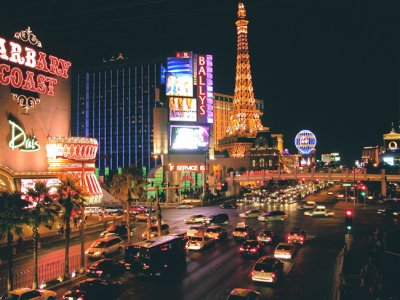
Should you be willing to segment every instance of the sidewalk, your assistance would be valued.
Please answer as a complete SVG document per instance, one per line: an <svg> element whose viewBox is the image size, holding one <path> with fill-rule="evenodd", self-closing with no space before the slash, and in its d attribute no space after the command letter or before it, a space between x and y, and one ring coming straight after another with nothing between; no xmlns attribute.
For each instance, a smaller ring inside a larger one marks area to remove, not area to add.
<svg viewBox="0 0 400 300"><path fill-rule="evenodd" d="M16 261L26 256L30 256L33 250L33 246L32 231L31 227L23 229L22 239L18 239L18 237L14 237L14 243L15 249L14 260ZM61 240L61 239L65 239L65 235L60 235L57 229L57 225L55 229L49 229L44 226L39 227L40 239L40 247L44 250L41 250L42 254L46 247L46 246ZM97 215L89 218L86 222L85 235L93 233L102 231L106 227L113 224L114 220L108 220L106 225L104 222L99 222ZM0 241L0 264L4 263L7 259L7 244L5 239ZM80 233L79 228L74 228L74 224L72 222L71 227L71 239L79 237ZM121 220L117 218L116 222L120 222Z"/></svg>

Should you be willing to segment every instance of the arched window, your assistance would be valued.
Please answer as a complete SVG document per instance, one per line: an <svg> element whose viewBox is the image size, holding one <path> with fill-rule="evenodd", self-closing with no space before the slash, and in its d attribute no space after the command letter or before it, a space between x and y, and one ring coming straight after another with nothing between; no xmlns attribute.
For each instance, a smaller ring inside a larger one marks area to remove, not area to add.
<svg viewBox="0 0 400 300"><path fill-rule="evenodd" d="M260 160L260 167L264 167L265 165L265 161L262 157Z"/></svg>

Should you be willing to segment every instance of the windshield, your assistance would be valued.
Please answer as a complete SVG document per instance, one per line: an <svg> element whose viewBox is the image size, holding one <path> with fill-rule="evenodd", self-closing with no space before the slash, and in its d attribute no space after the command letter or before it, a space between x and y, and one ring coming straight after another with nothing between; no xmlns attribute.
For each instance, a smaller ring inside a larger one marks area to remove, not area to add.
<svg viewBox="0 0 400 300"><path fill-rule="evenodd" d="M9 300L18 300L19 296L11 293L7 293L9 294L5 295L6 296L0 299Z"/></svg>
<svg viewBox="0 0 400 300"><path fill-rule="evenodd" d="M291 249L291 246L289 245L280 245L276 248L279 250L286 250L287 251Z"/></svg>
<svg viewBox="0 0 400 300"><path fill-rule="evenodd" d="M254 270L257 271L271 272L273 271L273 267L271 263L259 263L255 265Z"/></svg>
<svg viewBox="0 0 400 300"><path fill-rule="evenodd" d="M242 228L238 227L237 229L236 227L234 231L241 232L246 232L247 230L247 228Z"/></svg>
<svg viewBox="0 0 400 300"><path fill-rule="evenodd" d="M217 233L218 231L218 229L216 228L208 228L206 231L206 232L211 233Z"/></svg>
<svg viewBox="0 0 400 300"><path fill-rule="evenodd" d="M202 241L202 237L193 237L192 236L191 241Z"/></svg>
<svg viewBox="0 0 400 300"><path fill-rule="evenodd" d="M93 243L91 247L94 248L101 248L105 247L107 243L103 241L97 241Z"/></svg>

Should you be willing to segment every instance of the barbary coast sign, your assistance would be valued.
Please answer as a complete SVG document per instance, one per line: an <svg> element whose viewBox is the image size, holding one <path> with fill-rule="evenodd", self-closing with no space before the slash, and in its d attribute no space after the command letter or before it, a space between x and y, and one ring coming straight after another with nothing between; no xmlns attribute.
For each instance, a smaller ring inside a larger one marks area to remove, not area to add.
<svg viewBox="0 0 400 300"><path fill-rule="evenodd" d="M0 36L0 84L5 85L10 85L14 88L51 96L55 95L54 89L58 82L56 77L69 78L69 70L71 66L71 62L67 61L34 49L29 46L22 46L18 43L13 41L8 41ZM6 63L1 63L2 60Z"/></svg>

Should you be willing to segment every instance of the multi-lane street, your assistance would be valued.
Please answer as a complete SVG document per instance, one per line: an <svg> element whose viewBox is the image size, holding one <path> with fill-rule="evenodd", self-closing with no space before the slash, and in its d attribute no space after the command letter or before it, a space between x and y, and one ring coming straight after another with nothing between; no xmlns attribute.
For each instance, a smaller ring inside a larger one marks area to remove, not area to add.
<svg viewBox="0 0 400 300"><path fill-rule="evenodd" d="M345 208L353 208L355 212L353 231L355 239L361 239L371 234L377 226L399 226L391 220L384 219L376 213L376 207L359 208L355 209L352 203L345 203L332 195L328 195L325 189L316 194L310 196L306 199L316 201L324 204L336 214L332 217L312 217L304 215L304 210L298 209L297 203L285 204L246 205L242 204L236 209L223 209L217 206L197 207L190 209L164 209L162 213L164 222L169 224L171 233L185 232L190 226L182 221L186 218L195 214L209 215L220 212L227 213L231 221L226 227L229 235L227 239L216 242L214 246L200 251L190 251L187 256L187 268L182 276L171 276L167 278L153 277L146 278L127 273L117 279L122 282L122 291L120 299L225 299L232 289L238 287L251 288L260 292L265 299L330 299L334 285L334 272L337 255L344 243L344 214ZM242 221L254 228L257 234L261 229L268 229L274 231L278 238L275 243L264 247L264 255L272 255L277 242L284 241L288 232L294 227L299 227L307 232L307 239L304 245L297 246L295 254L292 259L284 262L283 275L276 285L253 283L250 274L257 259L243 258L239 253L239 244L232 239L232 231L238 222ZM289 217L284 221L259 222L256 218L243 220L238 214L251 208L255 208L266 211L277 210L284 210ZM59 244L49 249L43 249L39 259L39 265L60 261L64 254L63 246ZM65 292L73 286L76 280L55 289L60 299ZM145 223L137 223L138 227L134 231L134 240L138 241L145 228ZM16 271L23 270L29 267L29 259L17 261ZM79 243L71 246L71 256L78 256L80 252ZM86 248L97 236L97 232L85 237L87 238Z"/></svg>

